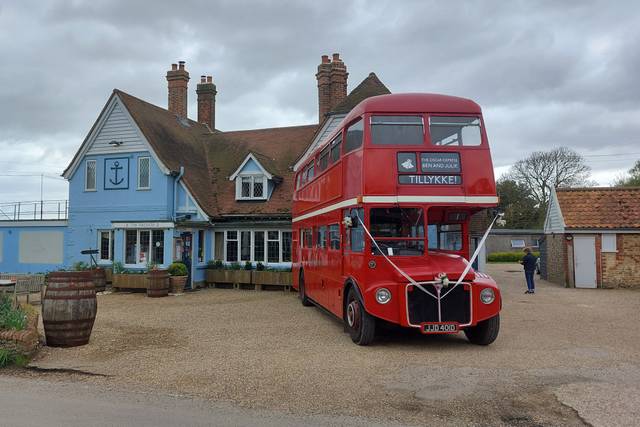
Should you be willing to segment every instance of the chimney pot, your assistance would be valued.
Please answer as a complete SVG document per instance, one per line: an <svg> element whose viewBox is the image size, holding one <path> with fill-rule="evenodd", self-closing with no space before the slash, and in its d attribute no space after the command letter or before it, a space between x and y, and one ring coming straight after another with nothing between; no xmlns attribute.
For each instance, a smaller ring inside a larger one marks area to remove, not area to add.
<svg viewBox="0 0 640 427"><path fill-rule="evenodd" d="M206 81L206 77L205 75L201 75L201 79L200 83L205 83Z"/></svg>
<svg viewBox="0 0 640 427"><path fill-rule="evenodd" d="M340 60L339 55L339 53L333 53L332 58L333 56L333 61L338 61Z"/></svg>
<svg viewBox="0 0 640 427"><path fill-rule="evenodd" d="M185 61L179 61L178 64L179 64L179 68L180 70L184 70L185 66Z"/></svg>
<svg viewBox="0 0 640 427"><path fill-rule="evenodd" d="M206 78L206 82L208 83L212 83L212 76L207 76Z"/></svg>
<svg viewBox="0 0 640 427"><path fill-rule="evenodd" d="M330 61L328 55L322 55L322 63L329 63Z"/></svg>
<svg viewBox="0 0 640 427"><path fill-rule="evenodd" d="M178 64L174 63L172 65L171 63L172 71L173 71L177 70L177 65Z"/></svg>

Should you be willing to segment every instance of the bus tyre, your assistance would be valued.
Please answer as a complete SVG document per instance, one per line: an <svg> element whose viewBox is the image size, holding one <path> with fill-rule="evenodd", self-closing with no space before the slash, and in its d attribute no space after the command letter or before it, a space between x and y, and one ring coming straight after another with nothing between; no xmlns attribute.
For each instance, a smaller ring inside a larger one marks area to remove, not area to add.
<svg viewBox="0 0 640 427"><path fill-rule="evenodd" d="M300 272L299 285L299 297L303 306L308 307L313 305L311 301L306 295L304 281L304 275L303 271Z"/></svg>
<svg viewBox="0 0 640 427"><path fill-rule="evenodd" d="M353 342L359 345L366 346L373 342L375 335L375 318L365 311L364 306L358 295L354 289L350 288L347 295L347 300L345 310L345 321L347 329Z"/></svg>
<svg viewBox="0 0 640 427"><path fill-rule="evenodd" d="M499 314L493 317L480 322L476 326L465 329L464 332L470 342L479 345L488 345L494 342L498 336L500 325L500 319Z"/></svg>

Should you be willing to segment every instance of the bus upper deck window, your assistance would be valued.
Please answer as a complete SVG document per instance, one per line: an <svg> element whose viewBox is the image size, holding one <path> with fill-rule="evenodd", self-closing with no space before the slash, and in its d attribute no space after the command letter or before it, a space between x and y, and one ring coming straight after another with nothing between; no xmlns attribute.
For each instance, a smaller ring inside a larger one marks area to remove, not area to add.
<svg viewBox="0 0 640 427"><path fill-rule="evenodd" d="M342 135L339 135L331 142L330 147L330 155L331 163L333 163L339 160L340 159L341 149L342 139Z"/></svg>
<svg viewBox="0 0 640 427"><path fill-rule="evenodd" d="M371 116L371 140L374 145L422 145L424 138L423 118L420 116Z"/></svg>
<svg viewBox="0 0 640 427"><path fill-rule="evenodd" d="M318 163L318 168L319 172L323 171L324 170L328 167L329 161L329 152L330 148L331 147L327 146L321 152L319 156Z"/></svg>
<svg viewBox="0 0 640 427"><path fill-rule="evenodd" d="M358 120L358 121L352 124L347 130L346 134L345 149L345 153L352 151L362 146L363 136L363 124L362 120Z"/></svg>
<svg viewBox="0 0 640 427"><path fill-rule="evenodd" d="M476 117L450 116L430 116L430 128L431 140L433 145L448 146L477 146L481 144L480 119Z"/></svg>

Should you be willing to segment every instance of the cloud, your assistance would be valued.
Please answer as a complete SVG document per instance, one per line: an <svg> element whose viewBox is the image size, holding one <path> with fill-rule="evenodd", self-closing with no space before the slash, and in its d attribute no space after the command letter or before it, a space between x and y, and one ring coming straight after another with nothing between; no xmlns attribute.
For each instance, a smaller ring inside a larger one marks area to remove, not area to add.
<svg viewBox="0 0 640 427"><path fill-rule="evenodd" d="M114 87L161 106L166 106L166 71L172 62L185 59L192 78L189 95L190 116L196 116L195 84L201 74L213 75L218 88L216 126L225 130L311 123L317 119L316 69L321 55L340 52L349 68L351 89L372 70L395 92L418 91L445 93L472 98L483 106L496 166L505 167L532 151L566 145L588 156L638 151L640 85L636 84L640 53L634 42L640 38L640 4L631 1L529 2L524 1L445 3L437 1L283 1L156 1L151 8L147 1L15 1L0 6L0 50L3 54L3 66L0 70L0 147L16 147L4 153L3 161L28 171L47 158L47 173L60 173L75 153ZM608 183L608 176L630 167L638 156L627 159L613 156L589 160L600 183ZM34 197L32 186L0 177L0 198ZM65 197L63 189L51 195Z"/></svg>

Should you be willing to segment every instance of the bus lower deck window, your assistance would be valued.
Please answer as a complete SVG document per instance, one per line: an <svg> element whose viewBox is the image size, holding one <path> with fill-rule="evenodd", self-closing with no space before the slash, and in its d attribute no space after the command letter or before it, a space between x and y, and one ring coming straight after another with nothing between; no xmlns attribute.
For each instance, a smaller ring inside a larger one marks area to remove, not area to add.
<svg viewBox="0 0 640 427"><path fill-rule="evenodd" d="M385 255L392 256L421 256L424 252L424 239L425 235L423 209L419 208L372 208L370 212L370 225L371 233L381 250ZM380 254L378 248L373 245L372 252L375 256Z"/></svg>
<svg viewBox="0 0 640 427"><path fill-rule="evenodd" d="M462 249L462 224L428 224L428 248L434 250L459 251Z"/></svg>
<svg viewBox="0 0 640 427"><path fill-rule="evenodd" d="M476 117L454 116L431 116L429 119L429 129L431 137L431 141L433 145L450 146L477 146L481 144L480 118Z"/></svg>

